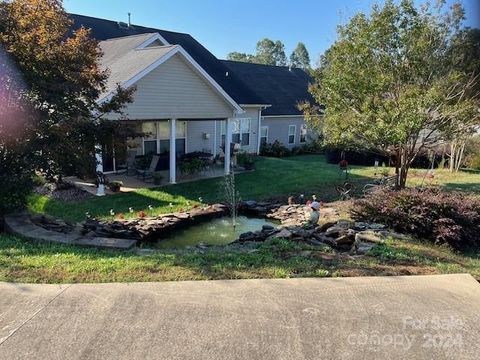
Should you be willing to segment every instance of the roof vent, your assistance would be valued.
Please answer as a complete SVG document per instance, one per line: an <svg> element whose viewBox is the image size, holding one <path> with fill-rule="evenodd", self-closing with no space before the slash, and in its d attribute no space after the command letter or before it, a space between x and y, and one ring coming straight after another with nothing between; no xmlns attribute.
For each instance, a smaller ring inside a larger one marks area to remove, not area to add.
<svg viewBox="0 0 480 360"><path fill-rule="evenodd" d="M117 22L119 28L122 29L129 29L129 24L124 22L118 21L120 22Z"/></svg>

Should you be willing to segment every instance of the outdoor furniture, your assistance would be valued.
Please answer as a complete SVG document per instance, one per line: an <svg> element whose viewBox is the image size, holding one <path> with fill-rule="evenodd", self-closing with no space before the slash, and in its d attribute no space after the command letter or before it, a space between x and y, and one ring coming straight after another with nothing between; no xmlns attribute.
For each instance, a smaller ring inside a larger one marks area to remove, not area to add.
<svg viewBox="0 0 480 360"><path fill-rule="evenodd" d="M350 199L355 188L353 184L347 181L340 185L336 186L335 189L340 196L341 201L342 200L346 200Z"/></svg>
<svg viewBox="0 0 480 360"><path fill-rule="evenodd" d="M364 195L366 195L374 191L379 188L385 188L394 189L396 185L397 179L397 175L393 176L382 177L373 181L373 183L369 183L364 186L363 191Z"/></svg>
<svg viewBox="0 0 480 360"><path fill-rule="evenodd" d="M157 165L160 157L157 155L153 155L148 169L137 169L137 176L142 178L144 182L146 179L153 178L153 174L156 170Z"/></svg>

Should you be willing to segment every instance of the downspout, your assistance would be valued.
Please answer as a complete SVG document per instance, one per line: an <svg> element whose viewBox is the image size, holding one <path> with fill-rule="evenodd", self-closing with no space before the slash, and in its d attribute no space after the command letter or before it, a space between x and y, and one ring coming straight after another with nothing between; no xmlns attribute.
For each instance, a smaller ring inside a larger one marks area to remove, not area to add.
<svg viewBox="0 0 480 360"><path fill-rule="evenodd" d="M261 154L260 153L261 132L261 124L262 116L261 114L262 110L269 108L272 105L265 105L267 106L260 107L258 116L258 123L257 148L257 155Z"/></svg>

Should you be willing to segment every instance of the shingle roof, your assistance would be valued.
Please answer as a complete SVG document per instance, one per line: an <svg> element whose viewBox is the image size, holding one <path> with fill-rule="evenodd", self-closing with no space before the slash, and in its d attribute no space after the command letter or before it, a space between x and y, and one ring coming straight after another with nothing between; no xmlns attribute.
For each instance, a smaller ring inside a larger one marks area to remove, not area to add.
<svg viewBox="0 0 480 360"><path fill-rule="evenodd" d="M225 76L229 70L226 66L191 36L187 34L134 25L129 28L121 28L116 21L101 19L82 15L70 14L70 18L74 21L71 27L72 31L81 27L90 28L93 37L100 41L115 38L148 33L158 33L171 44L179 45L183 47L208 74L239 104L262 104L266 102L263 99L238 78L233 75Z"/></svg>
<svg viewBox="0 0 480 360"><path fill-rule="evenodd" d="M233 61L219 60L189 34L174 32L134 25L128 28L121 28L116 21L102 19L81 15L69 14L73 22L71 30L75 30L82 26L91 29L93 37L101 41L109 39L122 40L117 38L128 37L124 41L134 42L141 39L145 40L142 34L158 33L171 44L182 46L211 77L239 104L269 104L273 105L261 113L265 115L302 115L295 105L303 100L314 101L308 91L308 83L312 80L302 69L293 69L289 71L288 67L281 67L237 62ZM115 58L114 51L109 51L109 56ZM111 60L106 59L105 63Z"/></svg>
<svg viewBox="0 0 480 360"><path fill-rule="evenodd" d="M114 91L117 83L123 83L129 80L172 50L178 46L174 45L162 46L157 46L140 49L135 48L154 35L150 33L136 36L132 36L101 41L99 44L104 54L101 60L101 64L102 69L108 69L110 72L105 92L99 97L101 98Z"/></svg>
<svg viewBox="0 0 480 360"><path fill-rule="evenodd" d="M257 64L247 63L234 61L222 60L223 63L230 69L232 73L240 78L249 86L255 88L255 90L267 103L273 105L262 112L262 115L302 115L302 113L297 107L298 103L304 101L315 102L308 90L309 83L313 80L303 69Z"/></svg>

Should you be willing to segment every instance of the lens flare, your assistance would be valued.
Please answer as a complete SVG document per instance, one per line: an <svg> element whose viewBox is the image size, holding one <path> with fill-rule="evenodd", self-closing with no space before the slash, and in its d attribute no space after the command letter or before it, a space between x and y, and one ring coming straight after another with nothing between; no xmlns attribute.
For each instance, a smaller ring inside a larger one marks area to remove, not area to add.
<svg viewBox="0 0 480 360"><path fill-rule="evenodd" d="M35 113L28 104L24 96L27 91L27 86L23 80L20 72L17 68L14 62L4 48L0 44L0 141L5 143L22 135L25 129L27 120Z"/></svg>

